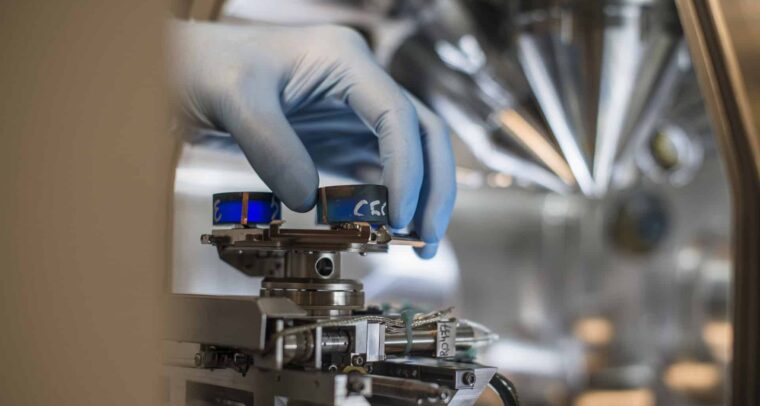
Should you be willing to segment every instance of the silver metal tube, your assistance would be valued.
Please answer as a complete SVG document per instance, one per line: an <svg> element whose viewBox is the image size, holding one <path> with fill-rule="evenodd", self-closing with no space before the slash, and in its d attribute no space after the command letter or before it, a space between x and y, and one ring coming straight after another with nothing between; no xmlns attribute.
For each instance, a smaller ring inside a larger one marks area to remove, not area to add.
<svg viewBox="0 0 760 406"><path fill-rule="evenodd" d="M344 353L349 350L350 340L346 331L323 331L322 335L321 344L323 354L336 353Z"/></svg>
<svg viewBox="0 0 760 406"><path fill-rule="evenodd" d="M436 330L415 330L412 335L412 345L411 352L434 351L436 342ZM385 350L386 354L399 354L405 351L407 343L407 338L405 333L386 333L385 340ZM456 345L457 349L466 349L472 346L477 340L475 336L474 331L471 327L461 325L457 327L456 340Z"/></svg>
<svg viewBox="0 0 760 406"><path fill-rule="evenodd" d="M285 362L305 362L313 357L314 348L313 337L310 332L285 336L283 344ZM349 351L351 339L347 331L329 331L323 331L319 345L323 354L338 353L345 353ZM411 352L434 352L436 347L436 330L414 330L412 336ZM405 333L386 333L384 341L386 354L402 354L406 349L407 339ZM457 328L456 348L460 350L468 349L479 342L472 327L460 324Z"/></svg>
<svg viewBox="0 0 760 406"><path fill-rule="evenodd" d="M372 375L372 390L373 396L382 396L400 399L405 399L414 401L419 400L428 399L432 401L447 401L451 395L450 391L441 387L437 384L407 379Z"/></svg>
<svg viewBox="0 0 760 406"><path fill-rule="evenodd" d="M302 363L311 360L314 355L315 346L314 345L314 337L309 331L304 333L289 335L283 337L283 358L286 363L291 362ZM350 340L347 332L343 331L323 331L320 343L322 354L337 353L344 353L349 350Z"/></svg>

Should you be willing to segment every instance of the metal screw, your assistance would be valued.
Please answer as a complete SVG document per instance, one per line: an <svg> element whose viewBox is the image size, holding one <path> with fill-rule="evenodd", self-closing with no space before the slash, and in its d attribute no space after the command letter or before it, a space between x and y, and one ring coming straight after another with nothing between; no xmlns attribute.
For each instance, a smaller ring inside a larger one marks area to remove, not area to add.
<svg viewBox="0 0 760 406"><path fill-rule="evenodd" d="M476 375L472 372L467 372L462 375L462 381L464 385L470 386L474 385L476 381Z"/></svg>
<svg viewBox="0 0 760 406"><path fill-rule="evenodd" d="M331 372L337 372L338 370L338 369L337 365L333 364L329 366L328 367L328 371Z"/></svg>
<svg viewBox="0 0 760 406"><path fill-rule="evenodd" d="M447 403L450 398L450 394L451 395L449 391L444 389L441 392L439 395L440 400L444 402L445 403Z"/></svg>
<svg viewBox="0 0 760 406"><path fill-rule="evenodd" d="M194 357L194 363L196 367L200 367L202 364L202 360L203 358L201 353L196 353Z"/></svg>
<svg viewBox="0 0 760 406"><path fill-rule="evenodd" d="M360 355L353 355L351 359L351 364L354 366L362 366L364 363L364 358Z"/></svg>

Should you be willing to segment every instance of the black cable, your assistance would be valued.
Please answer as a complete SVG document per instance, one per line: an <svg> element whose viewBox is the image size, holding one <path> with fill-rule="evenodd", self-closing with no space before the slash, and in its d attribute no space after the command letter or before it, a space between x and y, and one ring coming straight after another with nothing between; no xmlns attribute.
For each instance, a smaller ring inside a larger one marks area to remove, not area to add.
<svg viewBox="0 0 760 406"><path fill-rule="evenodd" d="M497 373L490 379L489 385L499 396L505 406L519 406L519 400L517 391L513 383L504 376L498 373Z"/></svg>

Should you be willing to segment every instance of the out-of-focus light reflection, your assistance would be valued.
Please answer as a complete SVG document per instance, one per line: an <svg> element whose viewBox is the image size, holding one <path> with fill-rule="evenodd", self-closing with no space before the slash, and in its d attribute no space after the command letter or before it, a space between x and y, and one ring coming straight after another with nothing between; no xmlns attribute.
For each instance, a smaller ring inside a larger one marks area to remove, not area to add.
<svg viewBox="0 0 760 406"><path fill-rule="evenodd" d="M495 188L506 188L512 185L514 179L510 175L497 172L493 172L495 173L490 173L487 177L487 183L490 187Z"/></svg>
<svg viewBox="0 0 760 406"><path fill-rule="evenodd" d="M651 390L643 388L639 389L621 390L595 391L587 391L578 396L573 403L574 406L608 406L612 405L619 406L650 406L655 404L655 397Z"/></svg>
<svg viewBox="0 0 760 406"><path fill-rule="evenodd" d="M695 247L691 246L687 246L679 251L677 255L677 261L679 268L685 271L692 271L696 269L702 261L703 255L701 251Z"/></svg>
<svg viewBox="0 0 760 406"><path fill-rule="evenodd" d="M483 176L482 172L475 170L467 168L461 167L456 167L456 181L458 186L462 186L466 188L472 189L476 189L481 187L484 183Z"/></svg>
<svg viewBox="0 0 760 406"><path fill-rule="evenodd" d="M536 41L526 36L520 36L518 40L518 48L520 59L528 79L546 118L581 190L586 195L593 196L597 194L596 186L583 153L575 139L571 127L560 102L560 98L542 58Z"/></svg>
<svg viewBox="0 0 760 406"><path fill-rule="evenodd" d="M434 98L431 104L446 120L453 130L466 145L478 160L492 170L512 174L518 180L541 186L558 193L566 193L571 190L562 180L545 168L533 162L518 157L509 152L502 149L492 143L484 127L472 120L454 104L443 98Z"/></svg>
<svg viewBox="0 0 760 406"><path fill-rule="evenodd" d="M565 182L569 185L575 184L575 180L569 167L561 155L554 148L544 136L521 115L515 110L509 109L501 112L498 116L499 121L504 128L515 137L530 151Z"/></svg>
<svg viewBox="0 0 760 406"><path fill-rule="evenodd" d="M597 191L603 194L608 188L616 155L624 135L627 115L637 84L638 72L643 52L641 37L641 7L634 4L606 10L608 12L614 12L617 23L614 27L606 27L603 41L603 54L601 70L600 97L597 132L593 165L593 176L596 182Z"/></svg>
<svg viewBox="0 0 760 406"><path fill-rule="evenodd" d="M559 351L540 346L530 343L507 339L502 339L484 349L481 355L484 363L495 366L501 370L508 371L511 373L519 373L542 376L561 376L565 368L563 355Z"/></svg>
<svg viewBox="0 0 760 406"><path fill-rule="evenodd" d="M586 318L583 318L575 322L573 329L574 336L586 344L594 346L600 346L609 344L612 340L614 336L614 326L609 319L598 317L590 317Z"/></svg>
<svg viewBox="0 0 760 406"><path fill-rule="evenodd" d="M716 364L690 361L681 361L670 365L665 372L663 379L666 385L673 391L688 393L702 393L712 391L720 384L721 376L721 370Z"/></svg>
<svg viewBox="0 0 760 406"><path fill-rule="evenodd" d="M710 349L712 355L721 362L729 362L731 357L733 337L733 329L731 323L727 321L710 321L703 326L702 331L702 337L704 341Z"/></svg>
<svg viewBox="0 0 760 406"><path fill-rule="evenodd" d="M418 298L424 301L433 302L437 299L444 299L457 289L459 280L459 268L454 251L447 240L443 240L440 244L436 257L426 260L421 259L407 246L390 246L388 255L369 255L365 258L369 263L371 272L361 280L364 285L366 301L375 303L392 299L396 296L407 297L410 292L415 292Z"/></svg>
<svg viewBox="0 0 760 406"><path fill-rule="evenodd" d="M460 71L471 74L475 73L482 68L485 62L485 55L477 41L472 35L465 35L461 37L456 45L446 41L438 41L435 45L435 49L440 59L449 66Z"/></svg>
<svg viewBox="0 0 760 406"><path fill-rule="evenodd" d="M178 193L203 194L208 194L208 190L218 191L233 188L239 188L243 185L248 185L261 187L262 182L249 171L244 171L222 170L211 168L199 168L179 167L175 173L175 188Z"/></svg>

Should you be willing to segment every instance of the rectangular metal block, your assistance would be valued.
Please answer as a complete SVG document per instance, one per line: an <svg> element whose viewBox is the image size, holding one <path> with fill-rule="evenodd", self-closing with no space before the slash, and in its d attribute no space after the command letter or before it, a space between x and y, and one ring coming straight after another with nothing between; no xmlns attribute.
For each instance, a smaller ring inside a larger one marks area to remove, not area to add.
<svg viewBox="0 0 760 406"><path fill-rule="evenodd" d="M304 317L307 312L287 298L274 298L185 295L168 295L166 302L167 317L164 337L171 341L202 343L256 351L263 349L266 344L266 318L289 318Z"/></svg>

